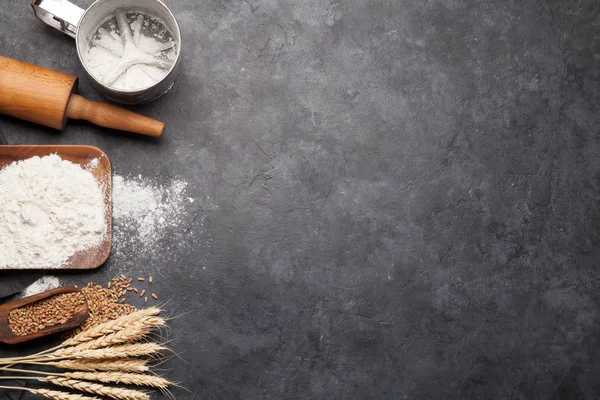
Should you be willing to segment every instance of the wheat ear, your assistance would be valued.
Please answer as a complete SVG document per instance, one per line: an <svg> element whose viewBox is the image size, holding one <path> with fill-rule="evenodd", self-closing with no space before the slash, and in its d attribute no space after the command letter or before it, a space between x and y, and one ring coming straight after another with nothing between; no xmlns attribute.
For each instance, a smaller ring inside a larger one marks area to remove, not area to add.
<svg viewBox="0 0 600 400"><path fill-rule="evenodd" d="M67 340L61 344L61 347L73 346L93 340L100 337L120 331L132 325L133 324L143 322L149 318L158 316L161 310L156 307L149 307L151 308L142 309L120 317L116 319L105 322L89 329L83 331L72 338Z"/></svg>
<svg viewBox="0 0 600 400"><path fill-rule="evenodd" d="M68 347L57 350L54 354L59 355L62 357L67 356L84 351L97 349L127 343L138 342L151 333L152 329L142 324L136 324L117 332L100 337L91 341L85 342L72 347Z"/></svg>
<svg viewBox="0 0 600 400"><path fill-rule="evenodd" d="M55 400L102 400L96 397L92 397L81 395L57 391L53 391L45 389L35 389L23 387L4 386L0 386L0 389L5 390L23 391L27 391L34 394L38 394L47 398Z"/></svg>
<svg viewBox="0 0 600 400"><path fill-rule="evenodd" d="M147 343L135 343L90 350L84 350L77 352L69 352L70 348L57 350L57 351L49 355L50 358L74 358L95 359L118 358L126 358L144 356L154 354L167 349L166 347L152 342Z"/></svg>
<svg viewBox="0 0 600 400"><path fill-rule="evenodd" d="M31 393L40 395L53 400L102 400L97 397L92 397L83 395L67 393L67 392L56 391L44 389L25 389Z"/></svg>
<svg viewBox="0 0 600 400"><path fill-rule="evenodd" d="M166 323L164 319L160 317L149 317L141 322L137 322L121 330L78 345L71 348L79 347L79 348L88 350L116 345L120 344L140 341L151 333L153 328L162 327L166 325Z"/></svg>
<svg viewBox="0 0 600 400"><path fill-rule="evenodd" d="M58 368L80 371L89 371L93 372L98 371L127 372L142 373L147 372L151 369L147 365L149 361L145 359L117 359L95 360L77 359L75 360L63 360L63 361L48 363L51 365Z"/></svg>
<svg viewBox="0 0 600 400"><path fill-rule="evenodd" d="M73 379L92 381L96 381L104 383L113 383L127 385L143 386L164 389L172 385L172 383L165 379L159 376L151 375L138 374L115 372L68 372L63 375Z"/></svg>
<svg viewBox="0 0 600 400"><path fill-rule="evenodd" d="M52 383L53 384L59 386L107 397L119 400L149 400L150 398L148 394L140 391L107 386L94 383L81 381L67 378L47 377L49 378L41 378L40 381Z"/></svg>

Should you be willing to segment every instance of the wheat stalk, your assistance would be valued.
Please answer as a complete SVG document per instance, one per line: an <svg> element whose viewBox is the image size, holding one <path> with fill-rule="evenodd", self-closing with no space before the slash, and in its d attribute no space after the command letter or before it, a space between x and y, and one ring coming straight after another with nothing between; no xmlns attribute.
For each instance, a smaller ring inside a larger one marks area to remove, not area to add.
<svg viewBox="0 0 600 400"><path fill-rule="evenodd" d="M92 397L83 395L67 393L67 392L56 391L44 389L28 389L24 388L22 389L27 390L32 393L40 395L53 400L101 400L97 397Z"/></svg>
<svg viewBox="0 0 600 400"><path fill-rule="evenodd" d="M73 394L65 392L55 391L44 389L35 389L23 387L5 386L0 386L0 389L6 390L23 391L27 391L34 394L38 394L47 398L55 400L102 400L100 398L76 394Z"/></svg>
<svg viewBox="0 0 600 400"><path fill-rule="evenodd" d="M132 324L141 323L151 318L159 315L161 310L156 307L150 307L148 308L139 310L113 320L108 321L86 330L67 340L61 344L61 347L73 346L93 340L97 338L123 330L132 325Z"/></svg>
<svg viewBox="0 0 600 400"><path fill-rule="evenodd" d="M149 400L150 398L148 394L140 391L107 386L94 383L81 381L67 378L48 377L39 379L40 381L52 383L53 384L59 386L107 397L119 400Z"/></svg>
<svg viewBox="0 0 600 400"><path fill-rule="evenodd" d="M104 348L88 350L84 350L77 352L71 352L70 348L58 350L48 356L50 358L76 358L95 359L118 358L123 358L136 357L154 354L167 349L166 347L152 342L147 343L134 343Z"/></svg>
<svg viewBox="0 0 600 400"><path fill-rule="evenodd" d="M115 383L117 384L143 386L164 389L172 385L172 383L162 377L151 375L138 374L115 372L68 372L62 375L66 377L74 379L92 381L96 381L104 383Z"/></svg>
<svg viewBox="0 0 600 400"><path fill-rule="evenodd" d="M157 327L166 326L166 320L158 315L161 309L154 307L140 310L88 329L67 340L58 346L27 357L12 359L0 359L0 362L13 364L17 360L27 364L52 366L72 371L57 373L15 369L10 366L1 369L16 373L34 374L39 376L7 377L0 376L0 379L33 379L70 389L119 400L149 400L149 394L143 391L123 388L106 384L143 386L160 389L164 392L172 383L159 376L143 374L150 371L149 360L136 358L142 356L150 356L168 349L164 346L154 342L140 342ZM95 397L50 390L22 388L31 392L55 400L99 400Z"/></svg>
<svg viewBox="0 0 600 400"><path fill-rule="evenodd" d="M25 357L20 357L13 359L0 359L0 364L13 364L17 361L36 359L63 348L74 346L94 340L104 336L116 333L137 324L143 324L149 327L161 327L165 325L165 320L156 318L162 310L156 307L149 307L149 308L138 310L113 320L107 321L98 325L82 331L72 338L53 348Z"/></svg>
<svg viewBox="0 0 600 400"><path fill-rule="evenodd" d="M64 347L73 346L90 341L103 336L121 331L129 327L133 324L143 323L148 320L159 315L160 309L156 307L149 307L151 308L142 309L116 319L105 322L82 332L72 338L65 341L61 346Z"/></svg>
<svg viewBox="0 0 600 400"><path fill-rule="evenodd" d="M146 336L151 333L152 329L143 324L134 324L129 327L117 332L109 334L87 342L82 343L76 346L64 348L56 351L55 354L59 354L62 356L67 356L87 350L97 349L126 343L137 342L141 340Z"/></svg>
<svg viewBox="0 0 600 400"><path fill-rule="evenodd" d="M88 350L112 346L114 345L139 341L141 340L152 332L152 328L165 326L166 324L165 320L160 317L150 317L142 321L137 322L119 331L105 335L90 341L82 343L71 348L78 348Z"/></svg>
<svg viewBox="0 0 600 400"><path fill-rule="evenodd" d="M63 361L48 363L51 365L58 368L82 371L89 371L93 372L98 371L129 372L133 372L142 373L147 372L151 369L148 366L148 360L142 359L116 359L96 360L77 359L75 360L63 360Z"/></svg>

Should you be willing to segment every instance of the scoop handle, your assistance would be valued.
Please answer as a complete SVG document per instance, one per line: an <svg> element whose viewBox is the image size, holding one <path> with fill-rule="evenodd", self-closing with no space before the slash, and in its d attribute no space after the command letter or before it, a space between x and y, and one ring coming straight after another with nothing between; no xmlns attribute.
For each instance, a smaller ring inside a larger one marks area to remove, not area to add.
<svg viewBox="0 0 600 400"><path fill-rule="evenodd" d="M97 125L108 128L125 131L157 137L162 136L165 126L163 122L129 111L119 107L104 103L91 101L77 94L72 94L67 107L67 118L85 120Z"/></svg>

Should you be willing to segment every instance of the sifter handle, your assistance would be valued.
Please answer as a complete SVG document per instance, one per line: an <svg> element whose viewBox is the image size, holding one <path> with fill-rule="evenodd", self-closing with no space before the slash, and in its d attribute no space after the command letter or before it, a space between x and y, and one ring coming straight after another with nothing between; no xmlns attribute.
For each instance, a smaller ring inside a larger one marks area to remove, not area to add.
<svg viewBox="0 0 600 400"><path fill-rule="evenodd" d="M31 5L37 18L48 25L74 38L76 37L79 22L85 12L86 11L66 0L32 0Z"/></svg>

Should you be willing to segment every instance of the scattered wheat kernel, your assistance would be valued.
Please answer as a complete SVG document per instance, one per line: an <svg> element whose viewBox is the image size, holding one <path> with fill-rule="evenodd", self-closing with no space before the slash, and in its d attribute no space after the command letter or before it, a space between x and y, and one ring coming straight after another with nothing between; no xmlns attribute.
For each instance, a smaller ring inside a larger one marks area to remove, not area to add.
<svg viewBox="0 0 600 400"><path fill-rule="evenodd" d="M145 281L145 278L141 277L137 278L138 281Z"/></svg>
<svg viewBox="0 0 600 400"><path fill-rule="evenodd" d="M142 290L141 294L140 292L140 297L143 297L145 293L145 288L144 290Z"/></svg>
<svg viewBox="0 0 600 400"><path fill-rule="evenodd" d="M126 279L126 278L122 273L120 276L121 279Z"/></svg>
<svg viewBox="0 0 600 400"><path fill-rule="evenodd" d="M139 290L138 289L134 287L133 290L135 293L139 293Z"/></svg>
<svg viewBox="0 0 600 400"><path fill-rule="evenodd" d="M148 297L145 297L144 300L145 303L149 302L148 301Z"/></svg>
<svg viewBox="0 0 600 400"><path fill-rule="evenodd" d="M157 295L153 293L151 295L153 299L156 299L154 300L158 299Z"/></svg>
<svg viewBox="0 0 600 400"><path fill-rule="evenodd" d="M121 299L120 302L121 304L125 303L125 299Z"/></svg>
<svg viewBox="0 0 600 400"><path fill-rule="evenodd" d="M151 276L150 275L148 281L151 285L153 281L153 277Z"/></svg>
<svg viewBox="0 0 600 400"><path fill-rule="evenodd" d="M131 287L127 287L127 291L132 291L132 288Z"/></svg>
<svg viewBox="0 0 600 400"><path fill-rule="evenodd" d="M109 282L107 286L108 289L110 289L112 284L112 282Z"/></svg>

